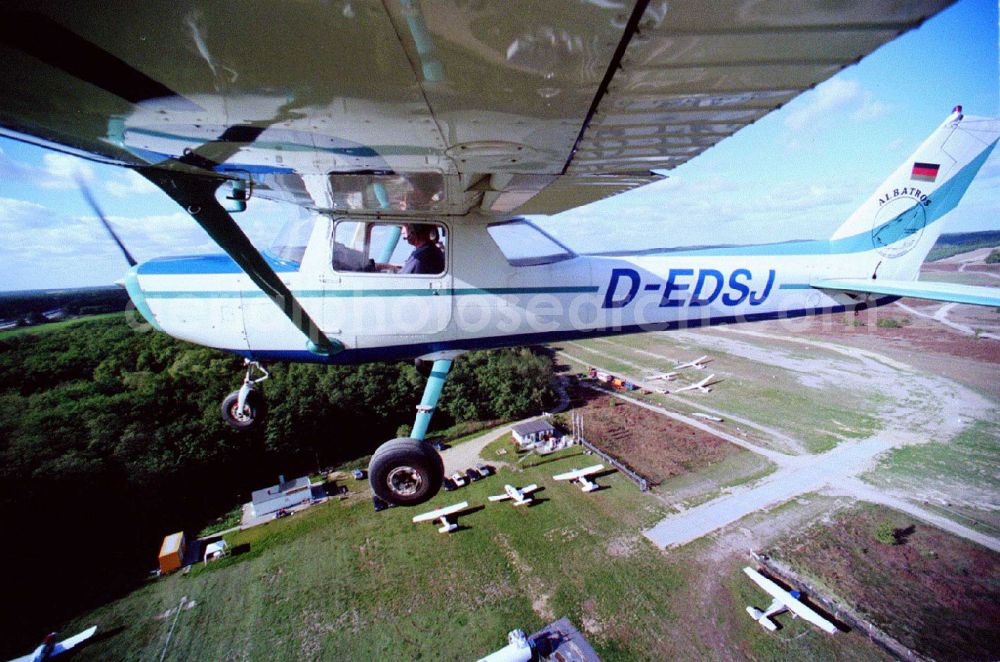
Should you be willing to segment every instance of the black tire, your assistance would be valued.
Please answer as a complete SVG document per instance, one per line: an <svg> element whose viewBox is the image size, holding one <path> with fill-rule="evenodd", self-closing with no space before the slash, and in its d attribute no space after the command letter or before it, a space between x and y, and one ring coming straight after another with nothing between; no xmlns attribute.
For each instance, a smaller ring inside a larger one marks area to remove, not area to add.
<svg viewBox="0 0 1000 662"><path fill-rule="evenodd" d="M443 461L437 451L426 442L411 438L397 438L383 444L377 449L370 462L368 471L370 484L374 494L386 502L394 505L407 506L415 505L426 501L438 493L442 484L444 469Z"/></svg>
<svg viewBox="0 0 1000 662"><path fill-rule="evenodd" d="M248 394L242 413L238 411L239 390L229 394L223 401L221 405L221 414L225 423L236 430L245 431L260 423L266 414L266 407L264 399L257 391L253 390Z"/></svg>

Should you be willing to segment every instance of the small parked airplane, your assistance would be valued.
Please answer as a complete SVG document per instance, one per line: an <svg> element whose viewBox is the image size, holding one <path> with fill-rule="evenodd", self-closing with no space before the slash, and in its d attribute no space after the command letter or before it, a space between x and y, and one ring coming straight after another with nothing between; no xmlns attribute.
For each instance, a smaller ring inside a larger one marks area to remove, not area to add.
<svg viewBox="0 0 1000 662"><path fill-rule="evenodd" d="M697 390L703 393L708 393L712 390L710 384L717 383L712 381L716 376L712 374L696 383L677 389L672 392L675 394L687 391Z"/></svg>
<svg viewBox="0 0 1000 662"><path fill-rule="evenodd" d="M455 531L458 527L457 522L449 522L449 516L455 516L470 505L466 502L462 502L451 506L441 508L419 515L413 517L412 521L416 523L439 520L442 526L437 530L441 533L450 533Z"/></svg>
<svg viewBox="0 0 1000 662"><path fill-rule="evenodd" d="M661 380L666 381L673 381L676 377L677 373L675 370L670 372L662 373L656 373L651 375L647 377L648 380L653 381Z"/></svg>
<svg viewBox="0 0 1000 662"><path fill-rule="evenodd" d="M488 497L489 501L493 502L512 499L514 506L529 505L533 502L533 498L529 494L538 489L538 485L532 484L522 488L517 488L509 484L504 486L505 494Z"/></svg>
<svg viewBox="0 0 1000 662"><path fill-rule="evenodd" d="M774 582L750 567L745 567L744 571L749 577L774 598L772 604L763 612L749 605L745 610L764 628L773 632L778 626L769 618L786 610L792 611L793 616L800 616L830 634L835 634L838 630L832 623L804 604L800 600L801 594L797 591L787 591L783 589Z"/></svg>
<svg viewBox="0 0 1000 662"><path fill-rule="evenodd" d="M451 1L351 2L338 12L321 2L181 2L150 0L116 5L112 30L100 3L7 0L0 13L0 135L130 170L162 189L226 254L152 259L131 267L123 280L136 309L152 328L191 342L236 353L247 360L242 387L222 400L222 417L235 428L248 429L264 416L262 361L295 361L341 364L410 359L433 363L410 435L383 443L370 460L369 479L376 496L395 505L421 504L439 491L444 475L442 460L424 439L452 363L463 351L862 310L907 296L997 306L1000 289L917 281L920 265L1000 136L1000 121L953 112L829 238L735 247L717 219L721 245L579 255L523 217L554 214L642 187L768 114L948 6L952 0L854 0L806 4L792 12L734 2L617 1L508 3ZM235 217L262 199L293 205L302 211L263 252L244 234ZM664 216L664 236L673 235L668 214ZM616 222L627 233L632 218Z"/></svg>
<svg viewBox="0 0 1000 662"><path fill-rule="evenodd" d="M582 492L591 492L596 490L600 487L595 482L588 480L588 476L603 470L604 466L602 463L581 469L575 469L568 472L552 476L555 481L577 481L581 486Z"/></svg>
<svg viewBox="0 0 1000 662"><path fill-rule="evenodd" d="M699 370L705 369L707 363L712 360L706 355L705 355L691 361L681 363L675 366L675 370L681 370L687 368L693 368Z"/></svg>
<svg viewBox="0 0 1000 662"><path fill-rule="evenodd" d="M12 662L42 662L69 650L85 641L94 635L98 626L93 626L79 633L60 642L56 642L56 633L51 633L46 636L42 644L31 653L9 661Z"/></svg>

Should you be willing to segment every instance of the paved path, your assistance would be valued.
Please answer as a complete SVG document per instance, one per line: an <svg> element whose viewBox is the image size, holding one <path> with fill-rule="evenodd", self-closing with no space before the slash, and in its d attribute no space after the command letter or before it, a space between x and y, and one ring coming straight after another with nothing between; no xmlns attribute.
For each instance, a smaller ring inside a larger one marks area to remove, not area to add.
<svg viewBox="0 0 1000 662"><path fill-rule="evenodd" d="M682 545L709 534L756 511L777 505L797 496L836 484L868 467L875 456L897 445L895 441L879 436L856 442L843 442L831 451L817 455L770 457L782 467L755 486L737 489L729 494L665 519L643 534L661 549Z"/></svg>
<svg viewBox="0 0 1000 662"><path fill-rule="evenodd" d="M446 476L458 471L463 471L484 461L480 457L481 451L490 443L503 436L509 434L512 426L526 421L533 420L539 417L534 417L515 422L490 431L479 437L474 438L451 447L441 452L441 456L444 461ZM499 461L490 459L491 463Z"/></svg>

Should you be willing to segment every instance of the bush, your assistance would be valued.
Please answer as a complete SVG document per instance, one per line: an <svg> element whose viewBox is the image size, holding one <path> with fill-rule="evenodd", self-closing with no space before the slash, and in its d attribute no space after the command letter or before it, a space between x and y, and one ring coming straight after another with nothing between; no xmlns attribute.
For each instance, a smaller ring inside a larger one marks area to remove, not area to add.
<svg viewBox="0 0 1000 662"><path fill-rule="evenodd" d="M882 318L877 320L876 325L879 328L887 328L896 329L901 328L907 324L908 320L898 320L891 318Z"/></svg>
<svg viewBox="0 0 1000 662"><path fill-rule="evenodd" d="M882 522L876 527L874 536L877 542L887 545L898 545L900 541L898 536L897 529L887 520Z"/></svg>
<svg viewBox="0 0 1000 662"><path fill-rule="evenodd" d="M985 263L989 264L993 264L1000 263L1000 249L994 249L990 253L985 260Z"/></svg>

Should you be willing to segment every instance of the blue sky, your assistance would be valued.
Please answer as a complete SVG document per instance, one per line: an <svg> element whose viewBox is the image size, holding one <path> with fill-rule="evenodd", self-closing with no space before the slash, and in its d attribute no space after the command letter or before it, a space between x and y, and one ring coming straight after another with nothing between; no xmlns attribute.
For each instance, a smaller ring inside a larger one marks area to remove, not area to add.
<svg viewBox="0 0 1000 662"><path fill-rule="evenodd" d="M561 240L580 251L719 243L756 243L828 236L936 127L958 103L971 115L998 115L998 21L996 0L964 0L907 34L671 173L668 179L637 191L545 219L535 219ZM74 172L82 173L130 250L140 261L164 255L219 252L204 233L167 197L131 171L103 166L0 138L0 273L2 290L75 287L110 284L121 277L126 267L121 255L100 228L76 187ZM1000 154L993 154L955 213L947 231L1000 229ZM299 213L258 199L239 219L250 236L265 245L282 221Z"/></svg>

